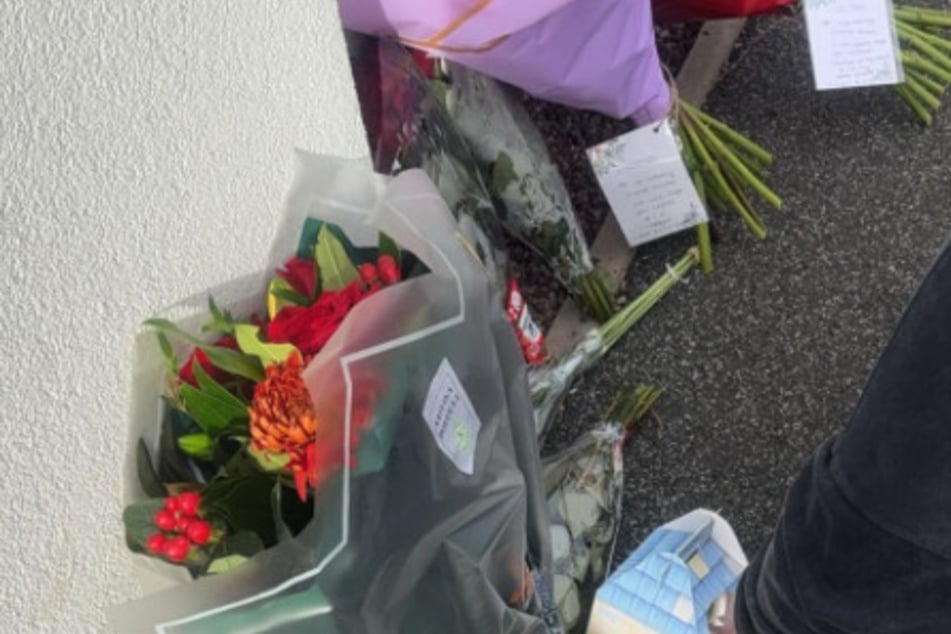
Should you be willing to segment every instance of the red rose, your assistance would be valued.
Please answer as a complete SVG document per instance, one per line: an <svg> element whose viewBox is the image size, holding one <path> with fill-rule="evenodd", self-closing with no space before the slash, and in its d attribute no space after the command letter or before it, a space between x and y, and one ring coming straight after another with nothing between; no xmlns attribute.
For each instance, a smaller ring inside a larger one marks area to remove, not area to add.
<svg viewBox="0 0 951 634"><path fill-rule="evenodd" d="M317 283L317 272L316 263L312 260L307 260L297 257L293 257L286 262L283 269L278 269L276 273L278 277L288 282L294 291L310 299L314 297L316 293Z"/></svg>
<svg viewBox="0 0 951 634"><path fill-rule="evenodd" d="M220 383L228 379L231 375L213 365L206 353L203 350L196 348L181 367L179 371L179 378L183 381L197 388L198 384L194 374L193 362L197 360L202 369L213 379L217 382ZM237 349L237 341L233 336L227 335L217 341L215 345L226 348L233 349Z"/></svg>
<svg viewBox="0 0 951 634"><path fill-rule="evenodd" d="M268 341L278 343L291 343L307 358L317 353L331 337L352 308L363 298L360 281L356 281L338 291L323 291L314 304L308 307L296 306L288 306L283 308L268 325L267 332Z"/></svg>

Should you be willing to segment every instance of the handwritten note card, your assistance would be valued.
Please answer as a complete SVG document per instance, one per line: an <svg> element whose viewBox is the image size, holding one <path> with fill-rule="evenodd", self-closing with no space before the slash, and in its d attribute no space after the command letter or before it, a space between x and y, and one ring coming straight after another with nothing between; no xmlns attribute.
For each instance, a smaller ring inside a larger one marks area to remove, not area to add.
<svg viewBox="0 0 951 634"><path fill-rule="evenodd" d="M897 84L903 82L903 72L900 60L891 0L805 0L806 21L816 87L821 90Z"/></svg>
<svg viewBox="0 0 951 634"><path fill-rule="evenodd" d="M668 121L664 120L617 137L588 150L588 156L601 186L629 245L636 246L691 227L706 221L708 216L682 160L675 135Z"/></svg>

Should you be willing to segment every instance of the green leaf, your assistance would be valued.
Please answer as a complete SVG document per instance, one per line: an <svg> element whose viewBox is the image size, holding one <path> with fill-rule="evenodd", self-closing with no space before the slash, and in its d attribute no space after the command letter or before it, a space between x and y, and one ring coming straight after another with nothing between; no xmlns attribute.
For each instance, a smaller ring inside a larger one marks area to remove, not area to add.
<svg viewBox="0 0 951 634"><path fill-rule="evenodd" d="M207 434L214 437L245 423L248 418L247 408L241 400L221 386L204 371L197 360L192 365L200 390L184 383L180 388L180 394L188 413L201 429Z"/></svg>
<svg viewBox="0 0 951 634"><path fill-rule="evenodd" d="M211 461L213 456L214 443L211 437L203 433L198 433L194 434L190 434L179 437L177 443L182 452L190 456L207 461Z"/></svg>
<svg viewBox="0 0 951 634"><path fill-rule="evenodd" d="M260 470L269 473L277 473L283 470L284 466L290 461L290 456L285 454L279 455L275 455L265 451L258 451L248 444L247 451L248 455L253 458Z"/></svg>
<svg viewBox="0 0 951 634"><path fill-rule="evenodd" d="M169 320L161 319L151 319L146 321L145 325L155 328L162 333L182 340L204 351L213 365L225 371L235 375L241 376L256 382L264 379L264 373L259 361L240 352L226 348L209 344L183 330Z"/></svg>
<svg viewBox="0 0 951 634"><path fill-rule="evenodd" d="M173 376L178 373L179 362L175 354L172 346L167 336L160 332L157 335L158 342L164 358L165 358L168 374Z"/></svg>
<svg viewBox="0 0 951 634"><path fill-rule="evenodd" d="M224 334L232 334L234 329L234 320L229 312L220 310L214 301L213 298L209 297L209 310L212 316L212 321L202 327L202 330L206 332L218 332Z"/></svg>
<svg viewBox="0 0 951 634"><path fill-rule="evenodd" d="M270 291L276 298L280 299L289 304L306 307L312 304L312 300L290 288L274 288Z"/></svg>
<svg viewBox="0 0 951 634"><path fill-rule="evenodd" d="M137 444L136 459L136 464L138 479L143 490L150 498L165 497L165 490L158 478L158 475L153 465L149 451L144 440L140 439Z"/></svg>
<svg viewBox="0 0 951 634"><path fill-rule="evenodd" d="M302 259L308 259L313 257L314 252L318 239L318 235L324 224L323 222L314 218L307 218L304 222L299 240L297 252L297 256Z"/></svg>
<svg viewBox="0 0 951 634"><path fill-rule="evenodd" d="M145 550L147 538L158 531L154 522L154 516L164 505L164 499L152 499L146 501L134 503L124 509L122 518L125 528L127 541L132 548L138 550Z"/></svg>
<svg viewBox="0 0 951 634"><path fill-rule="evenodd" d="M491 186L493 191L497 194L502 194L512 183L517 181L517 177L512 159L507 153L501 152L498 157L492 168Z"/></svg>
<svg viewBox="0 0 951 634"><path fill-rule="evenodd" d="M330 291L340 290L359 278L358 272L351 261L342 242L335 236L328 226L324 225L320 230L315 250L315 254L318 265L322 289Z"/></svg>
<svg viewBox="0 0 951 634"><path fill-rule="evenodd" d="M195 477L186 459L179 450L177 444L177 437L188 432L195 423L188 414L178 409L166 399L165 404L166 410L162 425L162 429L160 437L158 459L158 472L163 483L188 482L193 482Z"/></svg>
<svg viewBox="0 0 951 634"><path fill-rule="evenodd" d="M234 532L249 531L255 533L266 546L270 547L276 543L276 534L271 509L271 495L275 480L273 476L252 475L240 477L219 479L206 486L202 494L201 510L217 516L226 521Z"/></svg>
<svg viewBox="0 0 951 634"><path fill-rule="evenodd" d="M262 342L258 336L259 327L248 324L240 324L235 327L235 334L240 350L246 354L254 356L260 359L264 366L279 364L284 362L293 354L301 355L296 347L291 344L276 344Z"/></svg>
<svg viewBox="0 0 951 634"><path fill-rule="evenodd" d="M395 241L386 234L381 232L379 238L378 251L379 255L388 255L392 256L397 264L398 269L401 265L401 250Z"/></svg>
<svg viewBox="0 0 951 634"><path fill-rule="evenodd" d="M211 561L205 572L208 575L221 574L236 569L247 561L248 557L236 554L234 555L229 555L217 558Z"/></svg>
<svg viewBox="0 0 951 634"><path fill-rule="evenodd" d="M282 494L283 485L279 481L275 483L271 496L271 507L273 519L275 527L275 532L278 542L285 541L293 536L283 517Z"/></svg>

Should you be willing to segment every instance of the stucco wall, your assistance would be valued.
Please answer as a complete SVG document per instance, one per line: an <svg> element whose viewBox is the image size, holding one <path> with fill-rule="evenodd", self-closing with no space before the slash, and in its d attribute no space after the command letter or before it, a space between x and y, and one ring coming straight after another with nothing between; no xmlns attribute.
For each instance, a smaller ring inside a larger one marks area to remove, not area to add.
<svg viewBox="0 0 951 634"><path fill-rule="evenodd" d="M2 495L0 561L3 632L104 632L102 609L136 593L122 541L118 483L127 410L132 336L140 320L175 300L226 279L259 268L292 173L294 146L346 156L363 154L364 143L335 8L331 0L176 1L172 0L5 0L0 3L0 299L0 455Z"/></svg>

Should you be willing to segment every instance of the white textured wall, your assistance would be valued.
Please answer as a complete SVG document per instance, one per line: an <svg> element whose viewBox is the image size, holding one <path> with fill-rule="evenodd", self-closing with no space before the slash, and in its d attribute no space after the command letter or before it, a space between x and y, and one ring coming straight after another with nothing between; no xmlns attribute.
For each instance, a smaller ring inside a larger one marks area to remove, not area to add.
<svg viewBox="0 0 951 634"><path fill-rule="evenodd" d="M0 600L3 632L104 632L102 609L135 593L123 545L119 501L119 478L127 406L132 336L141 318L179 298L262 265L274 221L292 177L294 146L347 156L364 153L364 143L334 2L327 0L0 0L0 338L0 501Z"/></svg>

